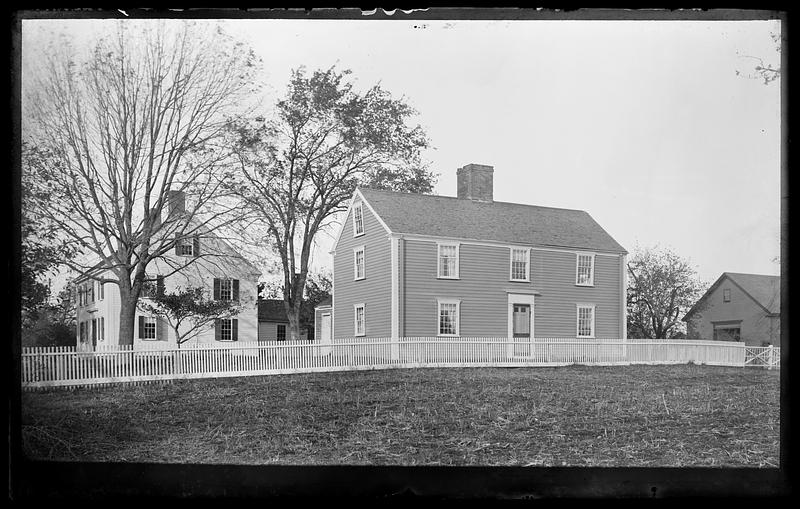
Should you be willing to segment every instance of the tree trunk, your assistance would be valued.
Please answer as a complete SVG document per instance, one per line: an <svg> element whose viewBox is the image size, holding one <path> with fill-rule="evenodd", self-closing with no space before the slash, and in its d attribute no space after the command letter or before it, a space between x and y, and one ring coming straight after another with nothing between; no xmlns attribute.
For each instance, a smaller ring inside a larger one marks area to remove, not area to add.
<svg viewBox="0 0 800 509"><path fill-rule="evenodd" d="M118 345L133 345L134 341L134 336L136 312L137 300L129 295L122 295L123 292L120 292L120 316Z"/></svg>
<svg viewBox="0 0 800 509"><path fill-rule="evenodd" d="M288 332L289 334L289 338L294 341L300 339L300 317L299 308L290 307L287 313L287 317L289 322Z"/></svg>

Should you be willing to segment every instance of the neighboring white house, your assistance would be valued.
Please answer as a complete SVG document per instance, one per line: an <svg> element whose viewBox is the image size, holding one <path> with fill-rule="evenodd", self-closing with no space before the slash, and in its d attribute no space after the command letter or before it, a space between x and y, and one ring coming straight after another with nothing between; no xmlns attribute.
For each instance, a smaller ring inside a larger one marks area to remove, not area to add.
<svg viewBox="0 0 800 509"><path fill-rule="evenodd" d="M140 302L147 302L148 296L161 291L172 292L179 288L205 288L214 299L234 300L240 302L241 310L234 318L215 321L184 344L212 343L234 341L256 341L258 337L257 290L259 271L222 239L210 232L200 229L198 233L185 241L177 241L174 249L167 255L150 263L147 278L157 280L143 291ZM113 279L110 269L99 269L76 280L77 294L77 345L79 349L92 350L97 346L119 344L120 295L118 286L113 283L102 284L97 280L105 277ZM175 333L164 318L157 317L138 308L134 326L134 349L173 348L176 343ZM175 191L170 198L171 207L179 207L183 210L184 193ZM176 265L184 267L174 273Z"/></svg>

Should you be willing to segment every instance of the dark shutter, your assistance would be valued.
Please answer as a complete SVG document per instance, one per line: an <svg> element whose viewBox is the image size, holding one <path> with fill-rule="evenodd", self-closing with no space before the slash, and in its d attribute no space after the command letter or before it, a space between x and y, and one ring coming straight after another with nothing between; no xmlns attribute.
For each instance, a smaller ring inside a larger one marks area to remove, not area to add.
<svg viewBox="0 0 800 509"><path fill-rule="evenodd" d="M157 295L159 296L163 296L165 291L165 289L164 276L158 275L157 278Z"/></svg>
<svg viewBox="0 0 800 509"><path fill-rule="evenodd" d="M199 256L200 252L200 240L199 235L195 235L193 238L193 256L195 257Z"/></svg>
<svg viewBox="0 0 800 509"><path fill-rule="evenodd" d="M214 321L215 333L215 340L220 342L221 338L221 320L219 319L215 319Z"/></svg>
<svg viewBox="0 0 800 509"><path fill-rule="evenodd" d="M175 238L175 255L179 255L180 253L179 251L180 237L179 235L176 231Z"/></svg>
<svg viewBox="0 0 800 509"><path fill-rule="evenodd" d="M144 316L139 316L138 339L143 339L144 337Z"/></svg>
<svg viewBox="0 0 800 509"><path fill-rule="evenodd" d="M231 320L232 328L232 340L234 341L238 341L238 319L233 319Z"/></svg>
<svg viewBox="0 0 800 509"><path fill-rule="evenodd" d="M219 300L220 298L220 279L218 278L214 278L213 289L213 296L214 300Z"/></svg>
<svg viewBox="0 0 800 509"><path fill-rule="evenodd" d="M238 279L234 279L233 281L232 279L232 296L234 301L239 301L239 281Z"/></svg>
<svg viewBox="0 0 800 509"><path fill-rule="evenodd" d="M156 339L159 341L167 341L167 335L166 324L163 318L159 317L156 320Z"/></svg>

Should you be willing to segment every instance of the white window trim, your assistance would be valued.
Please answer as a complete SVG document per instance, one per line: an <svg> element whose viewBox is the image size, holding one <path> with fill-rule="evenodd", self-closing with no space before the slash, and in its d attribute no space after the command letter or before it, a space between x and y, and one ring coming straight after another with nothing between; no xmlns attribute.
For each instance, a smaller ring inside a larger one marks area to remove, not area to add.
<svg viewBox="0 0 800 509"><path fill-rule="evenodd" d="M353 265L354 271L354 280L362 280L366 278L366 268L365 245L354 247L353 251L354 259L353 257L354 267ZM359 278L358 274L357 253L361 251L364 265L363 268L363 274Z"/></svg>
<svg viewBox="0 0 800 509"><path fill-rule="evenodd" d="M145 334L143 330L141 333L142 337L138 339L142 341L158 341L158 316L152 316L144 315L145 323L142 323L146 331L147 327L147 320L153 320L153 325L154 335L152 338L144 337Z"/></svg>
<svg viewBox="0 0 800 509"><path fill-rule="evenodd" d="M585 286L589 287L594 286L595 264L595 259L596 253L586 252L576 252L576 258L575 285L578 286ZM579 283L579 264L581 256L586 256L591 257L590 279L588 283Z"/></svg>
<svg viewBox="0 0 800 509"><path fill-rule="evenodd" d="M219 323L220 327L220 338L217 342L234 342L233 337L233 318L222 318ZM229 322L230 339L222 339L223 327L224 322ZM232 287L231 290L232 293Z"/></svg>
<svg viewBox="0 0 800 509"><path fill-rule="evenodd" d="M354 204L353 211L352 219L353 231L353 238L361 236L365 234L365 229L363 207L363 201L359 201ZM362 231L359 233L357 232L356 221L356 210L360 211L362 226Z"/></svg>
<svg viewBox="0 0 800 509"><path fill-rule="evenodd" d="M518 282L530 282L530 248L523 248L510 246L509 249L509 281ZM513 276L513 256L515 250L521 251L525 251L526 269L526 274L524 279L515 279Z"/></svg>
<svg viewBox="0 0 800 509"><path fill-rule="evenodd" d="M596 321L596 305L588 303L576 303L576 338L583 339L595 339L596 333L595 325ZM587 336L580 335L580 309L592 309L591 322L591 334Z"/></svg>
<svg viewBox="0 0 800 509"><path fill-rule="evenodd" d="M358 337L366 335L366 316L365 303L360 303L358 304L354 304L354 336ZM363 309L363 329L359 334L358 329L358 316L357 311L359 308Z"/></svg>
<svg viewBox="0 0 800 509"><path fill-rule="evenodd" d="M437 255L436 259L437 269L437 279L460 279L460 243L454 242L437 242ZM441 273L441 247L456 247L455 274L451 276L443 276Z"/></svg>
<svg viewBox="0 0 800 509"><path fill-rule="evenodd" d="M457 299L447 299L445 298L441 299L437 298L436 330L438 337L460 337L460 306L461 300ZM455 334L442 334L440 326L441 314L441 308L442 304L456 304Z"/></svg>

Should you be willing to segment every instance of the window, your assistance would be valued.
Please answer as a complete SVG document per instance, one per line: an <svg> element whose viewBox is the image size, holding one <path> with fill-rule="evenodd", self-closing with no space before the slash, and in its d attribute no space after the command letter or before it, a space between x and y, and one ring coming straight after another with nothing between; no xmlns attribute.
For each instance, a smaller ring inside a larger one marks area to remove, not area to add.
<svg viewBox="0 0 800 509"><path fill-rule="evenodd" d="M363 209L362 202L357 202L354 207L353 212L353 221L354 237L359 236L364 234Z"/></svg>
<svg viewBox="0 0 800 509"><path fill-rule="evenodd" d="M354 306L354 336L365 336L365 304L361 303Z"/></svg>
<svg viewBox="0 0 800 509"><path fill-rule="evenodd" d="M438 246L438 277L441 278L458 279L459 258L459 244L439 244Z"/></svg>
<svg viewBox="0 0 800 509"><path fill-rule="evenodd" d="M529 270L530 250L523 248L511 248L510 273L510 281L529 281Z"/></svg>
<svg viewBox="0 0 800 509"><path fill-rule="evenodd" d="M142 284L141 296L149 298L154 297L157 295L163 295L164 291L164 277L160 275L153 276L146 274L145 279Z"/></svg>
<svg viewBox="0 0 800 509"><path fill-rule="evenodd" d="M286 325L282 324L278 324L277 327L277 336L276 334L277 341L285 341L286 337Z"/></svg>
<svg viewBox="0 0 800 509"><path fill-rule="evenodd" d="M577 266L576 285L587 286L593 286L593 270L595 254L577 254Z"/></svg>
<svg viewBox="0 0 800 509"><path fill-rule="evenodd" d="M98 293L98 300L103 300L104 298L104 283L100 281L97 281Z"/></svg>
<svg viewBox="0 0 800 509"><path fill-rule="evenodd" d="M214 300L224 300L231 301L229 300L238 301L239 299L239 279L214 278Z"/></svg>
<svg viewBox="0 0 800 509"><path fill-rule="evenodd" d="M731 298L730 289L723 289L723 302L730 302Z"/></svg>
<svg viewBox="0 0 800 509"><path fill-rule="evenodd" d="M579 304L577 307L577 338L594 338L595 333L594 328L594 322L595 306L590 304Z"/></svg>
<svg viewBox="0 0 800 509"><path fill-rule="evenodd" d="M733 327L729 326L715 326L714 331L713 339L719 341L741 341L741 330L740 326Z"/></svg>
<svg viewBox="0 0 800 509"><path fill-rule="evenodd" d="M80 322L79 325L79 336L81 344L86 342L86 322Z"/></svg>
<svg viewBox="0 0 800 509"><path fill-rule="evenodd" d="M86 283L88 292L90 296L90 302L94 302L95 300L95 288L94 281L91 281Z"/></svg>
<svg viewBox="0 0 800 509"><path fill-rule="evenodd" d="M176 233L175 250L175 255L180 256L190 256L195 257L199 256L200 248L200 240L198 234L191 237L181 237Z"/></svg>
<svg viewBox="0 0 800 509"><path fill-rule="evenodd" d="M215 341L238 341L238 319L215 319Z"/></svg>
<svg viewBox="0 0 800 509"><path fill-rule="evenodd" d="M354 248L354 279L356 280L365 279L365 249L363 245L358 247Z"/></svg>
<svg viewBox="0 0 800 509"><path fill-rule="evenodd" d="M98 338L98 319L92 319L91 322L91 338L93 343L97 343L96 342Z"/></svg>
<svg viewBox="0 0 800 509"><path fill-rule="evenodd" d="M99 318L99 325L100 323L99 330L99 340L103 341L105 338L104 330L105 331L104 317Z"/></svg>
<svg viewBox="0 0 800 509"><path fill-rule="evenodd" d="M459 321L460 301L456 300L438 300L438 336L459 336Z"/></svg>
<svg viewBox="0 0 800 509"><path fill-rule="evenodd" d="M157 318L150 316L140 316L140 325L141 329L139 332L139 337L145 340L156 339L156 328Z"/></svg>

